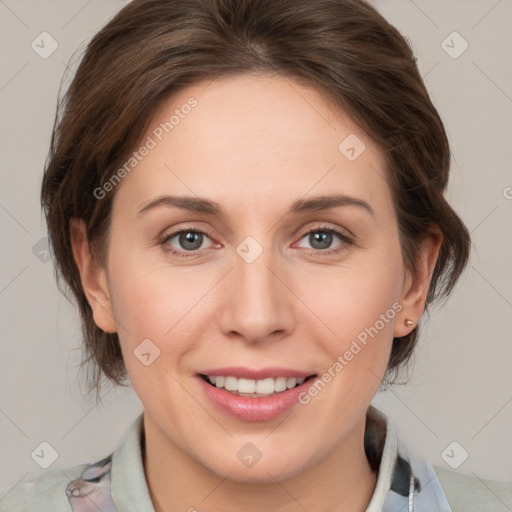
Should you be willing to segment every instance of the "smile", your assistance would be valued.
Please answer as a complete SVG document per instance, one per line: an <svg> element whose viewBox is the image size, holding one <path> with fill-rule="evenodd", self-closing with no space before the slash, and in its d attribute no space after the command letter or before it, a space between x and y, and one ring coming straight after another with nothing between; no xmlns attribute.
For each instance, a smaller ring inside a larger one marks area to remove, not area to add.
<svg viewBox="0 0 512 512"><path fill-rule="evenodd" d="M201 375L202 378L217 388L223 389L239 396L260 397L264 397L283 392L288 389L292 389L304 383L306 379L305 377L287 377L281 376L274 378L267 378L258 380L245 378L239 378L232 376Z"/></svg>
<svg viewBox="0 0 512 512"><path fill-rule="evenodd" d="M316 373L300 371L287 368L269 368L258 370L239 367L229 367L231 368L204 369L195 375L200 388L205 397L219 412L245 422L259 422L277 419L299 403L298 396L310 386L310 381L317 377Z"/></svg>

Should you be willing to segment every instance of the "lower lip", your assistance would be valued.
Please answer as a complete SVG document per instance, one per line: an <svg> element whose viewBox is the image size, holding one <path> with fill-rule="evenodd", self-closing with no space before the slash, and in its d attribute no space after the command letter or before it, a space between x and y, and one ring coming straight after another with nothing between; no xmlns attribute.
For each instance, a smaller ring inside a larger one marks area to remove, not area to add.
<svg viewBox="0 0 512 512"><path fill-rule="evenodd" d="M246 397L233 394L222 388L217 388L207 383L202 377L198 376L199 382L206 395L215 406L225 413L240 420L250 422L259 422L268 421L279 417L299 403L298 396L311 385L310 378L297 387L266 397Z"/></svg>

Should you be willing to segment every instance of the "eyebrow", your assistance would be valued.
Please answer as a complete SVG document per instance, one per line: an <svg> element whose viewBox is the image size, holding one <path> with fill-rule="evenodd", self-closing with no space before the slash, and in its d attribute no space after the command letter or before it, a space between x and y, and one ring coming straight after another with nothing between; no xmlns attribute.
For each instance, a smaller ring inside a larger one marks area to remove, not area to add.
<svg viewBox="0 0 512 512"><path fill-rule="evenodd" d="M152 210L163 207L173 207L189 211L199 212L214 215L220 218L225 218L226 216L220 204L214 201L204 198L189 196L178 196L167 195L158 197L144 205L142 209L137 213L137 218ZM369 203L361 199L345 195L323 195L307 199L297 199L291 206L286 214L297 214L306 212L321 211L337 207L350 206L358 207L368 212L375 219L375 212Z"/></svg>

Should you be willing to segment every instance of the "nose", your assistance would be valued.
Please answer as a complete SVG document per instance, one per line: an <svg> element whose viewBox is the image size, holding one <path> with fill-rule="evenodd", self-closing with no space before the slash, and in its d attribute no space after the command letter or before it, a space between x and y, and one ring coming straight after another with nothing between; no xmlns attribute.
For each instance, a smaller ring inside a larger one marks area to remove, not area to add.
<svg viewBox="0 0 512 512"><path fill-rule="evenodd" d="M220 326L222 330L228 337L241 339L248 343L255 343L274 342L288 335L292 332L295 320L294 304L298 300L288 284L290 271L286 267L286 262L278 263L279 257L269 249L262 252L253 260L243 252L244 247L241 243L240 251L234 254L234 267L230 273L224 289L225 296L220 317ZM254 246L249 245L249 252L255 250Z"/></svg>

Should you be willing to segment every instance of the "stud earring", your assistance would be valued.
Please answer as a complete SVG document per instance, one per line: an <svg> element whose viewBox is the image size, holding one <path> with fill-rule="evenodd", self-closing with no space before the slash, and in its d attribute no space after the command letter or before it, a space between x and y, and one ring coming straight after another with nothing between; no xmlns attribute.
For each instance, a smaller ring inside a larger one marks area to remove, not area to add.
<svg viewBox="0 0 512 512"><path fill-rule="evenodd" d="M412 325L415 323L409 319L405 319L406 320L404 322L407 327L413 326Z"/></svg>

